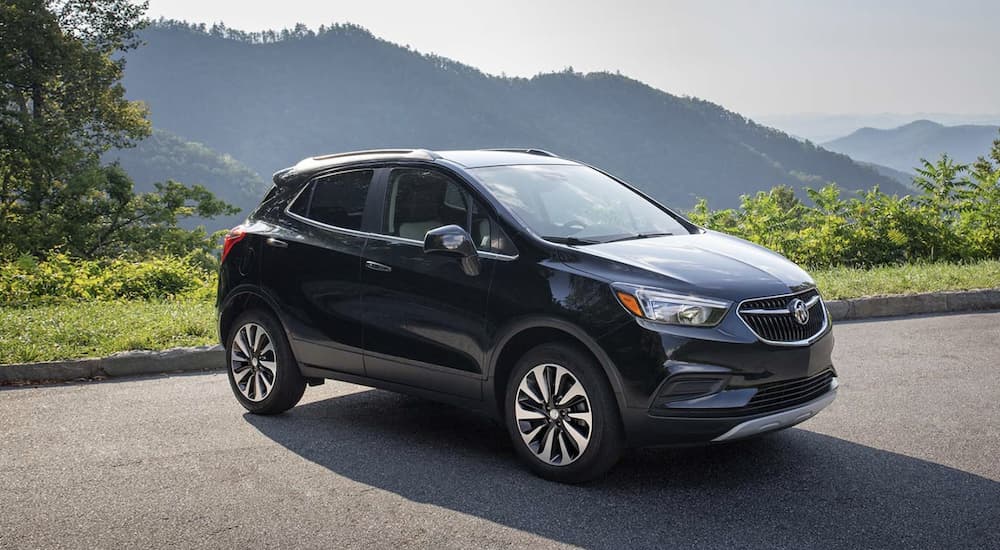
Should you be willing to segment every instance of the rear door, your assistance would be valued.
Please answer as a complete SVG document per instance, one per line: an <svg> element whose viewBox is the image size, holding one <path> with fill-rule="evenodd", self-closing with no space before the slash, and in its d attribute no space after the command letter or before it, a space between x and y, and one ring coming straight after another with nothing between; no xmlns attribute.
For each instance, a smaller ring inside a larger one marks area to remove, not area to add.
<svg viewBox="0 0 1000 550"><path fill-rule="evenodd" d="M379 169L364 168L339 171L316 177L300 191L280 216L282 222L275 233L264 239L262 283L282 304L285 322L296 358L306 365L360 375L364 374L362 320L359 315L361 302L360 272L362 255L367 239L363 231L368 193Z"/></svg>
<svg viewBox="0 0 1000 550"><path fill-rule="evenodd" d="M443 172L423 167L394 167L385 175L381 220L366 246L361 277L364 288L362 303L365 331L366 373L370 377L479 400L486 345L486 315L489 290L497 256L491 254L493 226L490 216L461 180ZM457 258L423 253L423 237L428 230L450 224L465 227L482 251L480 275L465 275Z"/></svg>

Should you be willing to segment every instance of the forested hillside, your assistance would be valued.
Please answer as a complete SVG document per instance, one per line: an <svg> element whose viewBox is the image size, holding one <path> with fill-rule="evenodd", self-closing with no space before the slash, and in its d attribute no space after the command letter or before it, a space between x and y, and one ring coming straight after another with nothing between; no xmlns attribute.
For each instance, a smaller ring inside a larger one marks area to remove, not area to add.
<svg viewBox="0 0 1000 550"><path fill-rule="evenodd" d="M227 202L243 210L239 215L221 216L208 221L200 218L185 219L181 225L188 228L202 223L212 230L230 227L242 220L248 211L255 206L270 186L269 182L240 162L227 155L221 154L199 143L187 141L164 130L154 129L151 135L138 143L134 148L111 151L104 156L107 161L118 161L135 182L136 192L153 191L153 184L171 179L189 184L200 184L216 195L225 197Z"/></svg>
<svg viewBox="0 0 1000 550"><path fill-rule="evenodd" d="M129 52L125 83L129 97L149 104L153 125L228 154L265 176L310 155L335 151L385 147L468 148L514 146L539 147L601 166L633 182L659 198L684 209L694 205L696 197L706 197L712 206L735 206L740 195L785 184L798 188L834 181L851 190L879 185L886 192L905 192L899 184L848 158L796 140L708 102L674 96L618 74L562 72L527 79L494 77L446 59L421 54L377 38L355 26L337 26L314 33L305 29L253 36L219 27L207 30L162 21L141 34L147 45Z"/></svg>

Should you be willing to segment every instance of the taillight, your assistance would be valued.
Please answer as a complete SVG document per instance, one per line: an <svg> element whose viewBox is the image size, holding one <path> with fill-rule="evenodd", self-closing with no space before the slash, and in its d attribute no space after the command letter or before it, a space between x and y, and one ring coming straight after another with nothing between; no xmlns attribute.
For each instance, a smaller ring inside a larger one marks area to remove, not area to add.
<svg viewBox="0 0 1000 550"><path fill-rule="evenodd" d="M246 235L243 226L240 225L233 228L225 235L220 263L224 262L228 254L234 245L243 239Z"/></svg>

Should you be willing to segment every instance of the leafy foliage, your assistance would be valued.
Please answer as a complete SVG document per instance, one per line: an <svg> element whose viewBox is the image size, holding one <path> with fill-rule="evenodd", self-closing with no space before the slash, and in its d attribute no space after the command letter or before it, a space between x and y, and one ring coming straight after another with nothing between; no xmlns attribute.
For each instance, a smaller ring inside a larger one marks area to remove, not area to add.
<svg viewBox="0 0 1000 550"><path fill-rule="evenodd" d="M924 159L913 181L921 193L905 196L887 195L876 188L845 199L836 185L831 184L817 190L806 189L813 206L806 205L787 187L777 187L768 192L742 196L739 209L710 210L705 200L700 201L689 216L695 223L744 238L780 252L796 262L811 266L867 266L920 261L968 261L1000 258L1000 143L999 139L994 142L988 157L980 157L973 165L957 164L945 154L935 164Z"/></svg>
<svg viewBox="0 0 1000 550"><path fill-rule="evenodd" d="M0 257L9 258L25 253L41 255L58 248L79 256L92 257L130 252L208 250L215 246L204 230L186 231L177 228L177 220L196 215L205 217L234 212L233 208L217 199L200 186L187 187L170 181L145 194L135 194L131 180L116 166L101 166L99 157L111 147L128 147L150 133L144 104L126 100L121 82L125 53L140 44L136 32L145 24L141 17L147 5L121 0L13 0L0 3L0 40L3 44L0 72Z"/></svg>
<svg viewBox="0 0 1000 550"><path fill-rule="evenodd" d="M101 261L73 259L63 254L55 254L40 262L31 256L24 256L16 261L0 264L0 305L12 306L68 301L151 300L183 297L202 300L214 297L215 277L211 269L195 257L166 256L139 261L118 259Z"/></svg>

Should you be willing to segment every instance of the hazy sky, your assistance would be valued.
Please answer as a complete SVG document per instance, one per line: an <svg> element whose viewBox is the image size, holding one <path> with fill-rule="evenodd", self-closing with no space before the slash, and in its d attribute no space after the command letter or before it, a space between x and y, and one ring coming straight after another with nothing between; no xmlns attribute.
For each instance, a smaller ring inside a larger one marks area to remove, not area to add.
<svg viewBox="0 0 1000 550"><path fill-rule="evenodd" d="M425 52L437 53L495 74L526 76L572 67L577 71L616 70L674 94L699 96L748 115L813 112L818 113L1000 113L1000 0L883 0L637 1L457 1L415 0L398 2L352 1L150 0L149 15L209 23L223 21L228 26L245 30L290 27L299 21L313 28L334 22L352 22L363 26L382 38Z"/></svg>

